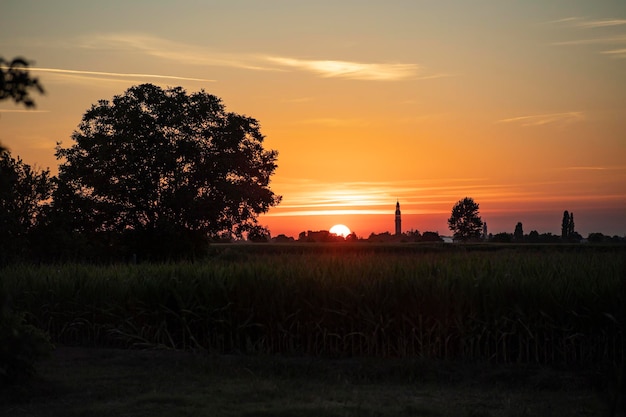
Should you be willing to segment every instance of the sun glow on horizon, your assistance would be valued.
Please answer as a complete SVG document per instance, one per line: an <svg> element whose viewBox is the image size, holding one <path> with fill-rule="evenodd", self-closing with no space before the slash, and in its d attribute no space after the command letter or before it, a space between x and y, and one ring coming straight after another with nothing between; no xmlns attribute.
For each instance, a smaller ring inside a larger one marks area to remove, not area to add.
<svg viewBox="0 0 626 417"><path fill-rule="evenodd" d="M329 232L338 236L344 237L344 238L351 234L351 230L346 226L342 224L336 224L330 228Z"/></svg>

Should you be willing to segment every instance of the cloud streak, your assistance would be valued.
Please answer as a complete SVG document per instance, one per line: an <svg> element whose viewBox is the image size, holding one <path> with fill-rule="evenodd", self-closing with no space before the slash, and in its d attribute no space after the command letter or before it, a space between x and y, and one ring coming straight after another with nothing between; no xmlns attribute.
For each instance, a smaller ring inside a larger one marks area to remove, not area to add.
<svg viewBox="0 0 626 417"><path fill-rule="evenodd" d="M626 25L626 19L604 18L606 19L590 19L579 17L569 17L555 20L545 22L551 24L564 24L575 27L592 29L597 28L609 27Z"/></svg>
<svg viewBox="0 0 626 417"><path fill-rule="evenodd" d="M94 49L98 50L105 49L134 53L139 52L145 55L167 60L199 66L221 66L235 68L258 70L272 70L270 68L259 65L259 57L253 54L235 54L223 53L198 46L190 45L144 34L125 33L117 34L101 34L83 38L79 42L80 47L87 49Z"/></svg>
<svg viewBox="0 0 626 417"><path fill-rule="evenodd" d="M616 26L626 25L626 19L600 19L598 20L585 20L576 22L574 25L583 28L598 28Z"/></svg>
<svg viewBox="0 0 626 417"><path fill-rule="evenodd" d="M215 82L215 80L167 75L150 74L140 73L122 73L110 72L96 71L74 70L70 69L48 68L33 67L28 70L41 72L45 72L84 76L89 76L93 75L98 76L119 77L142 78L149 78L166 79L190 81L209 82Z"/></svg>
<svg viewBox="0 0 626 417"><path fill-rule="evenodd" d="M581 171L626 171L626 166L573 166L571 167L567 167L563 168L564 170Z"/></svg>
<svg viewBox="0 0 626 417"><path fill-rule="evenodd" d="M419 66L415 64L392 64L366 63L332 60L308 60L280 57L268 57L267 59L271 62L284 66L312 72L324 77L328 77L347 78L359 80L389 81L406 79L416 77L418 74Z"/></svg>
<svg viewBox="0 0 626 417"><path fill-rule="evenodd" d="M552 113L548 114L530 115L508 118L499 120L498 123L518 123L524 126L540 126L557 123L562 124L568 124L584 120L584 113L579 111L574 112Z"/></svg>
<svg viewBox="0 0 626 417"><path fill-rule="evenodd" d="M416 64L394 63L374 63L339 60L315 60L281 56L244 53L225 53L198 46L189 45L143 34L104 34L85 38L80 41L80 46L87 49L110 49L129 52L139 52L152 57L200 66L216 66L261 71L278 71L282 72L296 70L312 73L325 78L340 78L356 80L381 81L392 81L416 78L436 78L449 75L445 74L419 75L420 66Z"/></svg>
<svg viewBox="0 0 626 417"><path fill-rule="evenodd" d="M604 44L626 44L626 35L622 36L605 38L581 39L569 41L553 42L552 45L560 46L569 45L581 45Z"/></svg>
<svg viewBox="0 0 626 417"><path fill-rule="evenodd" d="M592 20L580 18L567 18L549 22L557 24L566 24L581 29L594 29L605 28L605 30L626 26L626 19L600 19ZM557 42L551 44L559 46L572 45L626 45L626 35L622 34L620 36L574 40ZM617 48L613 49L600 51L601 54L607 55L613 58L626 58L626 48Z"/></svg>
<svg viewBox="0 0 626 417"><path fill-rule="evenodd" d="M598 195L581 186L581 178L556 179L549 181L535 181L513 184L493 183L487 178L442 178L429 180L340 182L327 182L302 179L292 179L275 185L285 197L282 203L263 216L271 217L358 215L392 215L397 198L401 202L403 214L423 215L428 214L447 215L455 202L467 195L473 196L481 204L481 213L506 212L520 212L520 202L530 202L522 209L527 211L532 208L545 210L557 203L569 202L603 204L608 202L625 201L626 194L617 192ZM560 168L561 170L590 171L615 170L619 172L625 170L623 166L607 167L584 166ZM555 193L555 187L561 191Z"/></svg>
<svg viewBox="0 0 626 417"><path fill-rule="evenodd" d="M620 48L622 49L618 49L603 51L600 53L608 55L614 58L617 58L622 59L626 58L626 48Z"/></svg>
<svg viewBox="0 0 626 417"><path fill-rule="evenodd" d="M326 183L318 181L304 180L293 180L276 185L286 197L278 207L271 210L268 216L295 216L315 214L319 215L342 214L388 214L398 198L405 204L405 214L437 210L432 207L439 205L448 205L462 195L479 190L500 189L499 185L495 186L484 184L484 179L474 178L470 179L466 178L455 180L435 180L395 182L375 181Z"/></svg>

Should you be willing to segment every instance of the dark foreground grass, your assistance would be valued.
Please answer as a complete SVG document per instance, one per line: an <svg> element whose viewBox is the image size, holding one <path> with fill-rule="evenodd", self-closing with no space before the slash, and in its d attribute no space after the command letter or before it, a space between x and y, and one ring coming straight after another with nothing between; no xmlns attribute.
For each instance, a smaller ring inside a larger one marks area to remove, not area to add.
<svg viewBox="0 0 626 417"><path fill-rule="evenodd" d="M346 359L340 360L259 356L211 355L159 350L146 351L57 347L50 360L40 363L38 377L26 385L1 393L0 416L90 416L246 416L310 416L323 417L356 416L457 416L462 417L495 416L605 416L607 403L592 373L513 365L460 364L409 359Z"/></svg>
<svg viewBox="0 0 626 417"><path fill-rule="evenodd" d="M0 288L16 311L23 312L29 323L47 331L55 344L129 348L164 347L184 350L201 349L224 354L238 353L325 356L427 357L435 359L519 363L565 364L579 366L607 362L624 363L626 356L626 247L567 246L495 248L481 245L448 247L343 245L293 246L253 245L219 247L223 252L198 262L127 265L119 264L10 265L0 269Z"/></svg>

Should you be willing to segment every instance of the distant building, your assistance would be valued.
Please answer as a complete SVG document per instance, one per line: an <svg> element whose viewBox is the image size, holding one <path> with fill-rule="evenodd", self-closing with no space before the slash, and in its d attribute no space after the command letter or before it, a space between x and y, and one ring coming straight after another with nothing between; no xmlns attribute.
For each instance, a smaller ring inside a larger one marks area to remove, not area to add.
<svg viewBox="0 0 626 417"><path fill-rule="evenodd" d="M395 235L399 237L402 233L401 222L401 214L399 202L398 200L396 204L395 217Z"/></svg>

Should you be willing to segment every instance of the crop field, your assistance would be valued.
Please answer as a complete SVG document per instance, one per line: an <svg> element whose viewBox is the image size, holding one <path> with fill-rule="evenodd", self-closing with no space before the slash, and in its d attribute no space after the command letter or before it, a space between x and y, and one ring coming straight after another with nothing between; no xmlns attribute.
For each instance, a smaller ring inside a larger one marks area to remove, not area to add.
<svg viewBox="0 0 626 417"><path fill-rule="evenodd" d="M49 332L54 343L66 345L136 348L163 347L221 353L252 353L333 357L409 357L462 360L486 360L495 363L527 363L577 365L623 362L626 349L624 322L626 318L626 247L550 246L525 247L384 245L293 245L249 245L215 246L210 258L192 263L85 265L80 264L7 266L0 270L2 289L15 309L25 312L28 321Z"/></svg>

